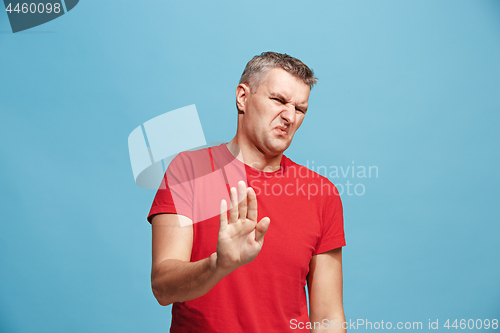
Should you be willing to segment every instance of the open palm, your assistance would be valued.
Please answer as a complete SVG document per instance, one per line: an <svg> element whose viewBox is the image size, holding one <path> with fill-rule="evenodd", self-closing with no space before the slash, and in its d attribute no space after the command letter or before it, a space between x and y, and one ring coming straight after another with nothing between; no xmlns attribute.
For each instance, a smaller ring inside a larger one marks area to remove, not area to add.
<svg viewBox="0 0 500 333"><path fill-rule="evenodd" d="M244 182L240 180L237 191L234 187L230 189L231 208L229 210L229 218L227 212L227 204L225 200L221 200L220 211L220 224L217 248L217 267L224 269L229 269L233 270L252 261L259 253L263 245L264 236L270 224L270 219L266 216L257 223L257 201L255 192L251 187L247 188Z"/></svg>

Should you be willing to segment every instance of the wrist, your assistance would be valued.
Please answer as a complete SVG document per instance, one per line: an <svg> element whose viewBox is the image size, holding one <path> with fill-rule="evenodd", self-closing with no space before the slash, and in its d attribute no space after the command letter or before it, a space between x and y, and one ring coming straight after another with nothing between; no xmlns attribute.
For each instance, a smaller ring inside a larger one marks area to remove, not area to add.
<svg viewBox="0 0 500 333"><path fill-rule="evenodd" d="M215 252L211 254L212 255L208 258L209 260L210 270L215 273L214 274L222 279L225 276L234 271L234 269L228 268L223 268L219 266L217 252Z"/></svg>

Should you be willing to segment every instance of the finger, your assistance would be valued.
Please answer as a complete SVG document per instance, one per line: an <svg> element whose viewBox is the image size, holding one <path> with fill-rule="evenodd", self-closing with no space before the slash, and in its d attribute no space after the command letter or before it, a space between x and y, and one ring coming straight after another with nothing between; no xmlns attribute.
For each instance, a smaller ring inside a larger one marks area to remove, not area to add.
<svg viewBox="0 0 500 333"><path fill-rule="evenodd" d="M238 208L237 195L237 191L234 187L230 189L230 196L231 206L229 210L229 223L235 223L238 219Z"/></svg>
<svg viewBox="0 0 500 333"><path fill-rule="evenodd" d="M224 230L227 226L228 225L227 212L227 202L224 200L222 200L220 206L220 218L219 216L220 224L220 230Z"/></svg>
<svg viewBox="0 0 500 333"><path fill-rule="evenodd" d="M243 181L239 181L238 184L238 190L239 194L238 201L238 205L239 217L243 220L241 221L245 221L247 216L247 196L246 185Z"/></svg>
<svg viewBox="0 0 500 333"><path fill-rule="evenodd" d="M247 214L247 218L253 221L257 221L257 201L255 191L250 187L248 188L247 189L247 196L248 206L247 210L248 210Z"/></svg>
<svg viewBox="0 0 500 333"><path fill-rule="evenodd" d="M264 236L268 229L270 224L270 219L267 217L265 217L261 219L261 220L257 225L255 231L256 229L255 236L255 240L261 244L262 246L263 242Z"/></svg>

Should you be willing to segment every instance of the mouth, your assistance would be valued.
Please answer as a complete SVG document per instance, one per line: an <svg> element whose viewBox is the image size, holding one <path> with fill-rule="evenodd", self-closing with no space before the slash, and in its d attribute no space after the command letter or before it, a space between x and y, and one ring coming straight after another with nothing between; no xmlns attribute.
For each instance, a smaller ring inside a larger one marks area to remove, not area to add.
<svg viewBox="0 0 500 333"><path fill-rule="evenodd" d="M288 127L280 125L273 128L282 136L286 136L288 133Z"/></svg>

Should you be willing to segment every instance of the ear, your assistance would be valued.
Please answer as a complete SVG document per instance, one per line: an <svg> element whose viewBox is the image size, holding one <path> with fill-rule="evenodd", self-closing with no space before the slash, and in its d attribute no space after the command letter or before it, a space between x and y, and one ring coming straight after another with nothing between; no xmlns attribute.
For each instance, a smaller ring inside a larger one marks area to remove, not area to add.
<svg viewBox="0 0 500 333"><path fill-rule="evenodd" d="M237 86L236 91L236 104L238 111L238 113L245 113L247 97L249 96L250 92L250 88L247 84L243 83Z"/></svg>

